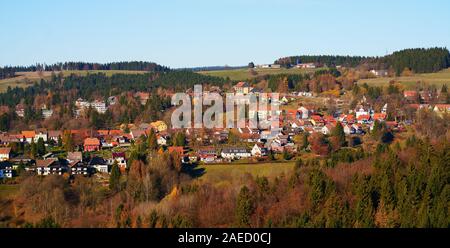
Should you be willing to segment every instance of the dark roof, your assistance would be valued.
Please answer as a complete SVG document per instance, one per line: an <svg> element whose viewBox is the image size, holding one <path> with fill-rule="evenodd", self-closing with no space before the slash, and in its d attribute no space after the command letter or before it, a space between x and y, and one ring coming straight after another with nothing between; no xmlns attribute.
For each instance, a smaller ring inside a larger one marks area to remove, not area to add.
<svg viewBox="0 0 450 248"><path fill-rule="evenodd" d="M91 159L88 164L92 166L95 165L107 165L106 161L103 158L99 157L95 157L91 158Z"/></svg>
<svg viewBox="0 0 450 248"><path fill-rule="evenodd" d="M36 166L39 167L47 167L52 165L57 162L58 162L58 159L50 158L52 159L40 160L36 160Z"/></svg>
<svg viewBox="0 0 450 248"><path fill-rule="evenodd" d="M125 158L126 156L125 152L116 152L112 153L112 158Z"/></svg>

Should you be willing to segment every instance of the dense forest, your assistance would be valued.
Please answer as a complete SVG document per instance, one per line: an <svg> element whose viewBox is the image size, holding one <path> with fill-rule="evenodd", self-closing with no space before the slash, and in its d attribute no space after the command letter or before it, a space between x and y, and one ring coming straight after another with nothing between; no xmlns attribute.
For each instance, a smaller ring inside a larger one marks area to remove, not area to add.
<svg viewBox="0 0 450 248"><path fill-rule="evenodd" d="M55 63L50 65L44 64L39 64L28 66L14 66L10 67L0 68L0 73L11 71L19 72L40 71L44 71L81 70L127 70L138 71L161 72L165 72L170 70L169 68L152 62L134 61L129 62L117 62L101 64L101 63L74 62Z"/></svg>
<svg viewBox="0 0 450 248"><path fill-rule="evenodd" d="M406 67L416 73L427 73L436 72L449 67L450 65L450 55L449 51L445 48L431 48L427 49L419 48L417 49L408 49L396 52L393 53L393 54L380 59L382 61L386 61L386 64L394 69L397 75L401 74Z"/></svg>
<svg viewBox="0 0 450 248"><path fill-rule="evenodd" d="M96 63L72 62L61 63L50 66L50 70L54 71L65 70L126 70L143 71L160 72L164 71L168 71L169 69L168 67L162 66L152 62L133 61L131 62L118 62L102 64Z"/></svg>
<svg viewBox="0 0 450 248"><path fill-rule="evenodd" d="M290 67L302 63L316 63L320 65L331 67L338 66L354 67L371 58L367 57L357 56L343 56L321 55L305 55L301 56L293 56L289 57L281 58L275 61L275 64L281 65L285 67Z"/></svg>
<svg viewBox="0 0 450 248"><path fill-rule="evenodd" d="M449 67L450 65L450 54L447 48L441 48L437 47L427 49L423 48L409 49L394 52L393 54L382 57L341 56L294 56L281 58L275 61L276 64L279 64L285 67L290 67L302 63L315 63L319 65L331 67L337 66L356 67L364 65L376 69L393 69L397 75L400 75L406 68L416 73L427 73L436 72Z"/></svg>

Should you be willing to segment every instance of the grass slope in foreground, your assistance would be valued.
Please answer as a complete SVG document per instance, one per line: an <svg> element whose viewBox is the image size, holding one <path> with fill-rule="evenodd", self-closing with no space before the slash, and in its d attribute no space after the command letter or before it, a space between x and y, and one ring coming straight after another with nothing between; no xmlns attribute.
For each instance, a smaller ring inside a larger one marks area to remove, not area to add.
<svg viewBox="0 0 450 248"><path fill-rule="evenodd" d="M292 174L296 162L284 162L282 163L271 163L249 164L215 164L201 165L196 168L196 170L202 171L205 173L199 177L198 180L203 183L209 183L218 186L226 186L242 180L249 174L255 177L266 177L272 179L283 174L288 175Z"/></svg>

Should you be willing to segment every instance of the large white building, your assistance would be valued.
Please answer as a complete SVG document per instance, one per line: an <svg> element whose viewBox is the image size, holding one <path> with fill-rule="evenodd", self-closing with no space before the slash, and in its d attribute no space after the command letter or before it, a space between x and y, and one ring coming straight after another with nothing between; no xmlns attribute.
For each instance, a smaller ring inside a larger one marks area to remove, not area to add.
<svg viewBox="0 0 450 248"><path fill-rule="evenodd" d="M98 113L102 113L103 114L107 111L107 107L105 102L103 101L96 100L92 102L89 102L80 98L76 101L75 100L75 105L77 109L76 111L76 115L79 116L83 110L87 109L91 107L97 111Z"/></svg>

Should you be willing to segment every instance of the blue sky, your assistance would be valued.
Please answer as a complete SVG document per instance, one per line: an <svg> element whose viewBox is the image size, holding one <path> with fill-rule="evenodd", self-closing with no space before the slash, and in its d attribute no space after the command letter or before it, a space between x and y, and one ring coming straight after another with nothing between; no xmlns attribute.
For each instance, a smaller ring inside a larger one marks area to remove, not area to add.
<svg viewBox="0 0 450 248"><path fill-rule="evenodd" d="M36 63L51 63L63 61L109 62L138 60L153 61L173 68L220 65L244 65L253 60L256 64L271 63L276 59L283 56L307 54L369 55L376 56L404 48L440 46L450 47L450 1L442 0L421 1L417 0L375 1L347 0L192 0L173 0L155 1L133 0L126 1L118 0L15 0L11 1L0 1L0 22L2 29L0 37L0 65L28 65Z"/></svg>

